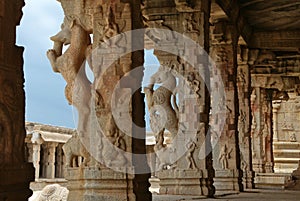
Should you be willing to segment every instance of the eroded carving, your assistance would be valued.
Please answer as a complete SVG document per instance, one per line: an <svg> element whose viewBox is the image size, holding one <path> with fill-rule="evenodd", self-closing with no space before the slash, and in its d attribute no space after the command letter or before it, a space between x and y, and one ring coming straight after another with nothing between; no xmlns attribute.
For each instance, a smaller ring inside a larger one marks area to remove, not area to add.
<svg viewBox="0 0 300 201"><path fill-rule="evenodd" d="M173 138L177 134L178 130L178 118L177 113L178 109L176 101L176 98L174 94L172 94L176 87L176 81L175 77L170 70L165 67L161 66L155 74L151 76L150 80L150 84L146 87L144 89L146 95L147 103L150 114L150 125L152 130L156 133L158 133L165 129L169 130ZM154 84L162 84L158 89L154 90Z"/></svg>
<svg viewBox="0 0 300 201"><path fill-rule="evenodd" d="M176 160L176 148L172 146L169 147L163 144L164 142L164 128L163 130L159 132L156 136L156 145L154 146L154 150L157 156L156 171L168 169L172 169L177 167Z"/></svg>
<svg viewBox="0 0 300 201"><path fill-rule="evenodd" d="M229 152L227 146L226 147L226 143L221 149L218 159L221 165L222 169L227 170L228 168L228 162L229 164L228 160L232 157L230 155L233 149L232 148Z"/></svg>
<svg viewBox="0 0 300 201"><path fill-rule="evenodd" d="M69 191L68 190L66 187L63 187L58 184L50 184L52 185L48 185L43 188L39 195L34 201L67 201Z"/></svg>
<svg viewBox="0 0 300 201"><path fill-rule="evenodd" d="M198 169L196 165L195 161L193 157L193 154L195 150L196 146L195 142L191 141L186 144L187 152L186 158L188 163L187 164L187 169Z"/></svg>
<svg viewBox="0 0 300 201"><path fill-rule="evenodd" d="M174 0L176 5L176 9L180 12L189 12L193 11L192 5L188 2L190 1L184 0Z"/></svg>
<svg viewBox="0 0 300 201"><path fill-rule="evenodd" d="M69 104L73 104L78 109L79 113L79 121L78 129L79 133L83 133L86 129L89 113L89 104L91 95L90 92L90 84L86 77L83 65L87 56L86 54L87 50L89 50L91 43L89 34L81 26L76 19L71 19L65 18L65 20L61 31L52 38L54 41L54 45L53 49L47 51L47 55L52 67L54 72L58 72L62 74L67 83L65 90L65 94ZM68 44L70 41L70 45L66 51L62 54L62 46Z"/></svg>
<svg viewBox="0 0 300 201"><path fill-rule="evenodd" d="M62 148L66 157L66 167L79 167L81 164L81 168L82 167L88 166L91 159L89 152L86 149L82 143L78 135L76 134L71 137ZM79 157L83 157L83 159L82 164L79 160Z"/></svg>

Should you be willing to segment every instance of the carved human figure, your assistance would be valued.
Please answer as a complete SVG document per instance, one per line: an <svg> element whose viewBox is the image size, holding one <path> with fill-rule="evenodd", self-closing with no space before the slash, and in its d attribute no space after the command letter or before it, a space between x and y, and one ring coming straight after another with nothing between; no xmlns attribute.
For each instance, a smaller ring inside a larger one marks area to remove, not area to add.
<svg viewBox="0 0 300 201"><path fill-rule="evenodd" d="M232 148L229 152L226 145L224 145L221 150L219 156L219 158L218 159L221 165L222 169L227 170L228 168L228 159L230 159L230 154L232 150Z"/></svg>
<svg viewBox="0 0 300 201"><path fill-rule="evenodd" d="M297 141L295 133L291 133L289 137L290 141L292 142L296 142Z"/></svg>
<svg viewBox="0 0 300 201"><path fill-rule="evenodd" d="M196 79L196 77L195 73L191 72L190 72L187 77L187 79L188 83L192 90L192 93L196 93L200 98L200 86L201 82L200 81Z"/></svg>
<svg viewBox="0 0 300 201"><path fill-rule="evenodd" d="M238 124L238 128L239 132L241 132L244 136L245 134L246 130L245 132L246 120L246 115L245 111L241 110L240 111L240 112Z"/></svg>
<svg viewBox="0 0 300 201"><path fill-rule="evenodd" d="M111 47L118 47L118 42L119 42L121 38L119 37L113 39L115 40L111 40L112 37L116 36L120 33L118 25L115 22L115 17L112 9L111 6L108 10L106 18L106 23L103 28L103 41L106 46Z"/></svg>
<svg viewBox="0 0 300 201"><path fill-rule="evenodd" d="M195 33L199 32L199 30L195 28L198 24L197 23L195 19L194 21L194 16L192 14L188 14L186 18L184 19L182 23L184 28L184 32L197 32Z"/></svg>
<svg viewBox="0 0 300 201"><path fill-rule="evenodd" d="M177 112L178 110L176 102L176 96L172 93L176 87L176 80L174 76L170 71L171 70L164 68L166 67L161 66L155 74L151 76L150 80L150 84L144 89L146 96L147 103L150 114L150 125L152 130L156 133L158 133L164 129L169 130L173 138L177 134L178 130L178 121ZM154 84L162 84L158 89L154 90ZM172 106L173 103L174 109Z"/></svg>
<svg viewBox="0 0 300 201"><path fill-rule="evenodd" d="M104 133L106 138L102 139L102 154L104 162L109 166L114 165L112 166L119 167L124 167L127 162L127 160L122 151L126 151L126 143L122 135L119 134L119 130L116 125L112 115L109 115L108 119L107 120L105 129Z"/></svg>
<svg viewBox="0 0 300 201"><path fill-rule="evenodd" d="M176 167L177 165L175 160L173 159L176 159L176 148L172 147L167 147L167 146L163 144L164 140L164 128L163 130L159 132L156 136L156 145L154 146L154 150L157 156L156 169L156 171L167 169L171 169Z"/></svg>
<svg viewBox="0 0 300 201"><path fill-rule="evenodd" d="M195 150L196 144L192 141L191 141L186 144L187 152L186 158L188 162L187 167L187 169L198 169L195 163L193 156L192 156Z"/></svg>

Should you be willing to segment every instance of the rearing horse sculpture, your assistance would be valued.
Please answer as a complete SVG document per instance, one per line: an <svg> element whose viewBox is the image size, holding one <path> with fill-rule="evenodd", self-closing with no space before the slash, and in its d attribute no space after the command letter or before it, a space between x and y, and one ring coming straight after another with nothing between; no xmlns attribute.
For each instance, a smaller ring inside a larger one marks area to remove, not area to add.
<svg viewBox="0 0 300 201"><path fill-rule="evenodd" d="M144 90L146 95L147 103L150 114L150 125L152 130L157 134L165 129L170 131L173 138L178 132L178 118L177 113L178 110L176 102L176 97L173 93L176 87L176 80L174 76L171 72L171 69L166 69L165 67L161 66L155 74L151 76L150 80L150 84ZM158 89L154 90L154 84L162 84Z"/></svg>

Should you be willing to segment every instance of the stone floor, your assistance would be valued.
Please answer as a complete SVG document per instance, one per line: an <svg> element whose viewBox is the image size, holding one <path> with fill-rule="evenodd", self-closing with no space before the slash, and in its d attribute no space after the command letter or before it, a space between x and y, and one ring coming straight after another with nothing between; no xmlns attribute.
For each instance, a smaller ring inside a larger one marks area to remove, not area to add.
<svg viewBox="0 0 300 201"><path fill-rule="evenodd" d="M218 196L215 198L208 198L196 196L171 196L157 195L153 195L153 201L219 201L217 200L224 201L299 201L300 199L300 191L272 190L262 190L256 189L254 190L253 190L237 194L226 195L222 196ZM39 192L34 192L34 195L28 201L32 201L37 197L38 193Z"/></svg>
<svg viewBox="0 0 300 201"><path fill-rule="evenodd" d="M171 196L153 195L153 201L206 201L213 201L217 200L230 201L299 201L300 199L300 191L272 190L260 190L257 189L253 190L237 194L219 196L215 198L209 198L199 197L175 196Z"/></svg>

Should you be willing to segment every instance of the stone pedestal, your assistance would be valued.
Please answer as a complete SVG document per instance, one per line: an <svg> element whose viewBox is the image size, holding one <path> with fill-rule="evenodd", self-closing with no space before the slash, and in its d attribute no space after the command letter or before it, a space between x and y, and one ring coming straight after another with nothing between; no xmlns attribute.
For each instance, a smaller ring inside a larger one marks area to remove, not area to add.
<svg viewBox="0 0 300 201"><path fill-rule="evenodd" d="M109 169L102 169L89 167L87 168L67 168L66 170L65 177L68 181L67 187L69 191L68 200L73 201L89 201L93 200L110 201L134 201L136 200L135 196L133 192L133 175L126 174L119 172L115 172Z"/></svg>
<svg viewBox="0 0 300 201"><path fill-rule="evenodd" d="M232 193L234 193L240 190L239 181L238 182L239 176L239 172L234 170L216 170L215 172L214 185L216 189L216 195Z"/></svg>
<svg viewBox="0 0 300 201"><path fill-rule="evenodd" d="M193 195L204 196L209 194L209 190L207 186L207 184L208 180L203 178L207 178L207 172L205 172L194 170L164 170L157 173L157 175L160 180L159 186L160 184L159 194L181 195Z"/></svg>

